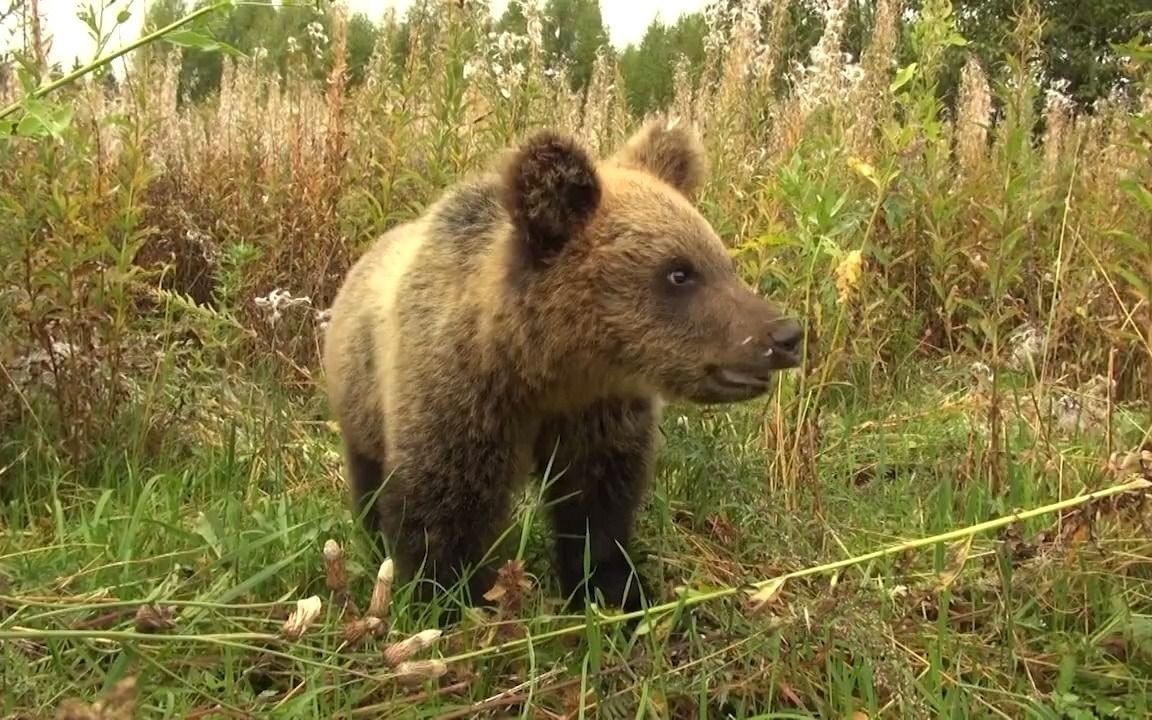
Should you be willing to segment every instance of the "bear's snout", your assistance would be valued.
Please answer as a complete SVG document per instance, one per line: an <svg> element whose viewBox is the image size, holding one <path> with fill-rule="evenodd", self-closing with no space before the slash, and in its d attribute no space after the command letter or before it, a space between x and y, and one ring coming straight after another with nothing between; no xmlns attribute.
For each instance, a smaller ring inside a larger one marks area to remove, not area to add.
<svg viewBox="0 0 1152 720"><path fill-rule="evenodd" d="M768 335L768 347L764 352L764 357L767 364L771 366L771 370L783 370L798 366L804 350L804 329L796 320L789 318L783 318L774 321Z"/></svg>
<svg viewBox="0 0 1152 720"><path fill-rule="evenodd" d="M728 363L739 368L742 372L766 379L777 371L795 368L801 364L807 339L804 328L800 322L784 313L781 308L751 292L738 292L736 305L744 310L729 330L730 341L736 345L728 354Z"/></svg>

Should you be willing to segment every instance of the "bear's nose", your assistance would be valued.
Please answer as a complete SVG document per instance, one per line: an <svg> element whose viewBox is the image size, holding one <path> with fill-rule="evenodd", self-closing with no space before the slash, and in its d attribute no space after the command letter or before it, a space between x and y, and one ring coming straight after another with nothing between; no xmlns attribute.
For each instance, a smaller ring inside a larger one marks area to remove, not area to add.
<svg viewBox="0 0 1152 720"><path fill-rule="evenodd" d="M790 319L781 319L775 323L770 333L771 342L774 349L790 354L798 354L803 340L803 329L797 321Z"/></svg>

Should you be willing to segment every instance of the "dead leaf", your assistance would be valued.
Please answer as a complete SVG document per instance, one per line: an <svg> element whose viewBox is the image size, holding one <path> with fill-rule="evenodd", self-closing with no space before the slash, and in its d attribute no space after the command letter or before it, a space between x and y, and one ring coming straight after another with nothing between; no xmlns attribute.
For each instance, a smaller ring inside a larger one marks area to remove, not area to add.
<svg viewBox="0 0 1152 720"><path fill-rule="evenodd" d="M1094 527L1095 513L1091 505L1087 505L1067 514L1063 519L1060 534L1061 541L1068 545L1076 545L1091 541L1094 537Z"/></svg>
<svg viewBox="0 0 1152 720"><path fill-rule="evenodd" d="M965 539L958 542L949 549L949 557L947 561L947 567L944 571L937 576L936 588L939 592L950 587L961 573L969 558L974 536L968 535Z"/></svg>
<svg viewBox="0 0 1152 720"><path fill-rule="evenodd" d="M57 720L130 720L134 717L137 698L137 682L135 677L129 677L120 681L112 688L104 699L91 704L86 703L78 699L67 699L58 706L56 714Z"/></svg>
<svg viewBox="0 0 1152 720"><path fill-rule="evenodd" d="M757 589L748 591L750 595L751 611L754 614L758 613L765 609L776 601L785 583L786 578L782 577L767 582L762 586Z"/></svg>
<svg viewBox="0 0 1152 720"><path fill-rule="evenodd" d="M524 570L524 564L522 560L508 560L499 570L494 585L484 594L484 598L492 602L496 602L503 613L516 614L522 609L526 593L532 588L533 584Z"/></svg>
<svg viewBox="0 0 1152 720"><path fill-rule="evenodd" d="M161 607L151 604L145 604L138 608L135 618L135 625L138 632L149 633L161 632L172 629L176 626L174 619L174 607Z"/></svg>
<svg viewBox="0 0 1152 720"><path fill-rule="evenodd" d="M782 697L783 697L791 704L798 707L805 707L800 697L790 685L784 682L780 682L777 687Z"/></svg>

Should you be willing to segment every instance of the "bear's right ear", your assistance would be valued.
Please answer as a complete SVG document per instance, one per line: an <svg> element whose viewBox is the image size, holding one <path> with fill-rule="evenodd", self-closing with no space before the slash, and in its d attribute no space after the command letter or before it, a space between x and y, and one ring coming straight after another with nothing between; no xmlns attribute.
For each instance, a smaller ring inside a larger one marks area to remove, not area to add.
<svg viewBox="0 0 1152 720"><path fill-rule="evenodd" d="M659 178L691 200L695 200L704 182L709 169L705 147L696 131L664 115L657 115L644 123L607 161L610 163L647 172Z"/></svg>
<svg viewBox="0 0 1152 720"><path fill-rule="evenodd" d="M566 242L586 224L599 205L602 194L600 180L589 156L573 139L551 131L541 131L531 137L509 156L504 169L504 204L510 215L514 226L535 261L546 263L562 250Z"/></svg>

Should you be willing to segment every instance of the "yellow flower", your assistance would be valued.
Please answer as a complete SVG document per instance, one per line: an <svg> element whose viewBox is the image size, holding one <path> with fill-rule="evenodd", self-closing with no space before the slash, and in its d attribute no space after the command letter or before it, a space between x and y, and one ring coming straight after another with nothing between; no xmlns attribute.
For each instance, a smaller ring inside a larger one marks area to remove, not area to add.
<svg viewBox="0 0 1152 720"><path fill-rule="evenodd" d="M836 283L839 302L843 303L847 301L852 292L858 284L861 276L862 260L861 252L857 250L852 250L845 255L835 269Z"/></svg>

